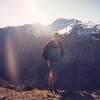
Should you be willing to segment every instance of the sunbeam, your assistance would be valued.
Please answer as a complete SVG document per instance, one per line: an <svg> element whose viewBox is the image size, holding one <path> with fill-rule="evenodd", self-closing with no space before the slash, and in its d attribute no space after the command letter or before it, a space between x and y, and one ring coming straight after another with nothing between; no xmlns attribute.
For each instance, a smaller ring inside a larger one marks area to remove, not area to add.
<svg viewBox="0 0 100 100"><path fill-rule="evenodd" d="M47 24L47 21L45 21L49 19L48 18L47 16L42 10L39 6L39 4L38 6L34 0L25 0L25 2L24 2L26 6L26 8L28 15L26 15L30 17L28 18L33 22L37 21L36 22L36 23L39 22L45 24Z"/></svg>
<svg viewBox="0 0 100 100"><path fill-rule="evenodd" d="M16 54L14 50L15 49L14 46L13 41L12 41L9 39L7 39L7 43L8 47L6 49L6 68L8 73L8 77L9 77L12 83L17 84L19 82L18 75L19 77L18 72L18 68L17 61Z"/></svg>

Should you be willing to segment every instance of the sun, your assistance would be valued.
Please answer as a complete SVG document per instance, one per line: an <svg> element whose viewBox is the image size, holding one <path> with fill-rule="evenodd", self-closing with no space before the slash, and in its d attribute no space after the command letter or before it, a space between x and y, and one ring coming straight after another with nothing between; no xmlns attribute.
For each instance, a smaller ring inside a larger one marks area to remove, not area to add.
<svg viewBox="0 0 100 100"><path fill-rule="evenodd" d="M46 25L47 23L47 16L44 12L43 14L44 10L43 12L42 9L38 6L40 5L37 5L36 1L32 0L25 0L26 9L28 14L27 16L29 16L29 20L32 22L40 23Z"/></svg>

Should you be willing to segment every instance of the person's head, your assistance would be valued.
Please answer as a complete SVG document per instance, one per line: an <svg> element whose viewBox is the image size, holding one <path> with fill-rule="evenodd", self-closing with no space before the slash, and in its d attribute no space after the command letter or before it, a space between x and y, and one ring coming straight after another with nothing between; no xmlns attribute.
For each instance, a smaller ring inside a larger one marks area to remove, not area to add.
<svg viewBox="0 0 100 100"><path fill-rule="evenodd" d="M59 41L60 39L60 37L59 32L58 34L57 32L53 34L53 40L55 41Z"/></svg>

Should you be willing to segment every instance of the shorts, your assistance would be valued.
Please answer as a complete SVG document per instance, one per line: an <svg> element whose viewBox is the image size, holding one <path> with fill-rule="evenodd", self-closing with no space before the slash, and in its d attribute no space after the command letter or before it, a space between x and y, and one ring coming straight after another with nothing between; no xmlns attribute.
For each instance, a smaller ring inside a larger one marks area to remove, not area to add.
<svg viewBox="0 0 100 100"><path fill-rule="evenodd" d="M51 69L58 69L59 65L59 61L55 61L51 62L47 61L48 67Z"/></svg>

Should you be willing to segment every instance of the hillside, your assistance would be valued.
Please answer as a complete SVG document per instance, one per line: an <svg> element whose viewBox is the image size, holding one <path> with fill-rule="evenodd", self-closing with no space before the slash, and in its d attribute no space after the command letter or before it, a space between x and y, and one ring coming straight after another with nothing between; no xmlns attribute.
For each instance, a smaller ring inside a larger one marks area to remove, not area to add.
<svg viewBox="0 0 100 100"><path fill-rule="evenodd" d="M89 93L85 91L79 91L81 92L77 91L70 92L66 91L63 91L59 90L59 94L55 94L51 93L50 92L46 90L42 90L38 89L35 88L29 91L19 91L18 93L18 91L5 88L0 87L0 100L99 100L100 98L100 91L95 92L91 93Z"/></svg>
<svg viewBox="0 0 100 100"><path fill-rule="evenodd" d="M50 25L46 26L39 24L39 23L31 25L27 24L22 26L10 27L1 28L0 31L0 75L4 80L16 85L31 85L42 89L47 88L48 83L48 79L49 69L46 62L41 56L41 52L46 42L50 40L54 31L62 32L61 33L61 41L63 42L64 48L64 56L61 60L60 66L58 71L59 75L57 80L58 82L57 87L60 89L67 90L65 89L71 90L88 91L92 91L99 90L100 88L100 80L99 82L100 74L100 40L99 36L100 32L100 23L96 23L90 22L84 23L75 19L65 19L61 18L56 20Z"/></svg>

